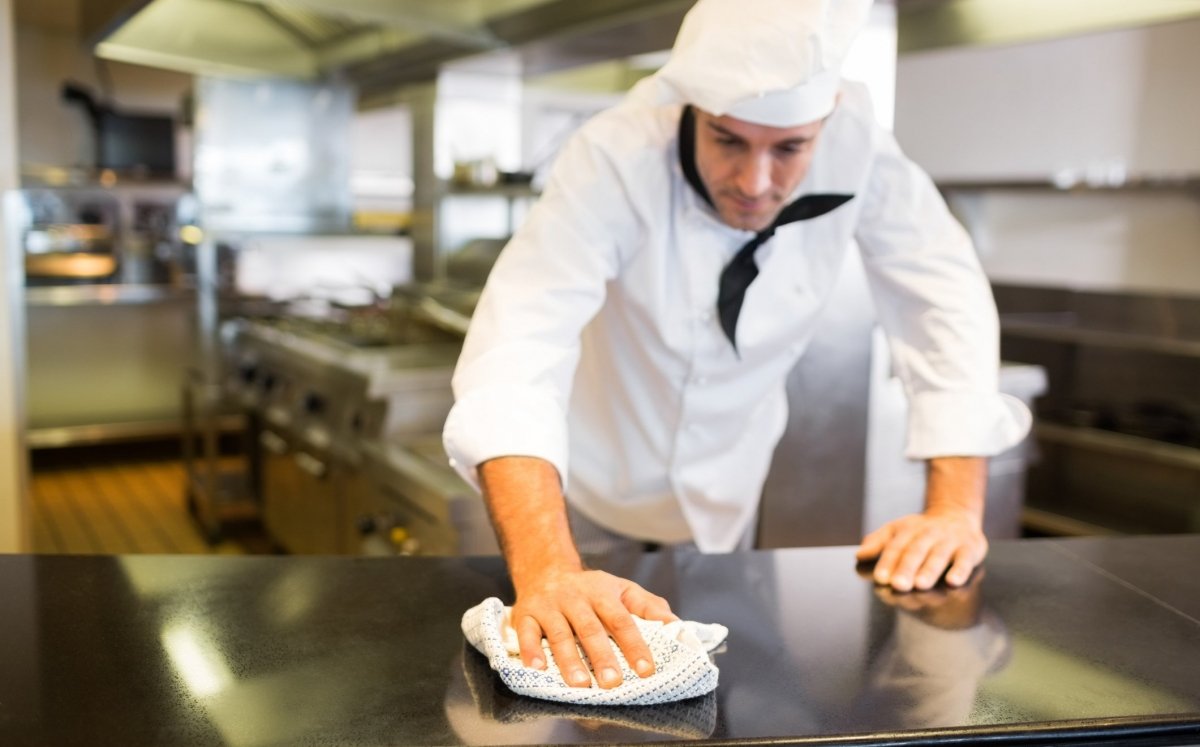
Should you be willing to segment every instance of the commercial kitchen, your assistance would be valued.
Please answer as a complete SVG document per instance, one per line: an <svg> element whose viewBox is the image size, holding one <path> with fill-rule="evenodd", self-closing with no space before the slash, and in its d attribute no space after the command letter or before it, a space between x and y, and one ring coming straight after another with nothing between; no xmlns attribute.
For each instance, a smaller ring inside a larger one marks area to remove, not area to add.
<svg viewBox="0 0 1200 747"><path fill-rule="evenodd" d="M1031 407L1035 425L1022 443L990 459L984 527L991 551L964 586L901 593L876 584L853 552L864 534L923 505L925 464L903 459L908 409L856 253L841 267L816 335L788 377L789 418L763 489L751 551L708 554L672 547L593 558L590 562L666 598L681 618L726 626L715 691L658 705L591 706L532 699L510 691L460 629L462 613L490 596L512 604L514 591L483 500L452 466L443 445L452 374L491 266L538 199L556 155L578 128L664 64L690 0L0 0L0 471L0 742L6 745L607 744L678 741L714 744L1200 744L1200 139L1200 3L1189 0L876 0L842 71L869 88L878 119L928 174L973 241L1000 312L1000 389Z"/></svg>

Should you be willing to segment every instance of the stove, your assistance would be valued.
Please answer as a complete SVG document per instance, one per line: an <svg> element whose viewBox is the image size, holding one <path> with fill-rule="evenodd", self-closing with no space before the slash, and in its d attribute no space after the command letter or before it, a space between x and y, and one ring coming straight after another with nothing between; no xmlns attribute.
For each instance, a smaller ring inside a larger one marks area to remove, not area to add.
<svg viewBox="0 0 1200 747"><path fill-rule="evenodd" d="M410 479L416 462L393 453L405 444L438 435L453 401L449 383L462 341L437 330L388 329L389 337L362 342L362 327L352 329L328 319L289 318L274 320L235 320L222 329L226 359L223 387L226 395L247 414L253 451L250 457L266 530L282 549L297 554L350 554L390 552L397 554L454 554L459 548L448 502L451 498L483 503L445 464L421 458L420 480ZM431 469L440 473L434 480L427 477Z"/></svg>

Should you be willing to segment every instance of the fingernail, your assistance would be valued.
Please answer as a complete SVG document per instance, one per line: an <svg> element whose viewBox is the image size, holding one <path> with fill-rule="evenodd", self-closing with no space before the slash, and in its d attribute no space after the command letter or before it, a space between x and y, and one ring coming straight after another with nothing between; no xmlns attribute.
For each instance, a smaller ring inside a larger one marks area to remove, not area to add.
<svg viewBox="0 0 1200 747"><path fill-rule="evenodd" d="M530 662L530 667L541 670L545 668L545 661L540 657L535 656Z"/></svg>
<svg viewBox="0 0 1200 747"><path fill-rule="evenodd" d="M886 571L880 571L875 574L875 579L878 583L883 584L887 584L889 581L889 573Z"/></svg>
<svg viewBox="0 0 1200 747"><path fill-rule="evenodd" d="M934 581L935 580L928 576L922 576L917 578L917 585L923 588L928 588L932 586Z"/></svg>
<svg viewBox="0 0 1200 747"><path fill-rule="evenodd" d="M892 579L892 587L897 590L902 591L909 591L912 587L912 581L903 577L896 577Z"/></svg>
<svg viewBox="0 0 1200 747"><path fill-rule="evenodd" d="M577 669L570 673L569 678L572 685L580 686L588 684L590 680L587 674L583 670Z"/></svg>
<svg viewBox="0 0 1200 747"><path fill-rule="evenodd" d="M638 674L643 677L650 675L652 672L652 667L649 661L642 659L638 659L635 664L635 669Z"/></svg>
<svg viewBox="0 0 1200 747"><path fill-rule="evenodd" d="M612 668L604 668L600 674L600 682L606 685L614 685L618 683L620 679L618 672Z"/></svg>

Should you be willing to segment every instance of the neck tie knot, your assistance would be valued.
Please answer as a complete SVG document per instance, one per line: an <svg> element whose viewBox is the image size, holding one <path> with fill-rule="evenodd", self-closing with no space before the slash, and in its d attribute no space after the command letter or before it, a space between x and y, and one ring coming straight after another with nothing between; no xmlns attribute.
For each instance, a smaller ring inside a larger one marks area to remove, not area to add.
<svg viewBox="0 0 1200 747"><path fill-rule="evenodd" d="M717 307L721 328L737 353L736 326L747 290L759 272L754 256L756 250L774 236L776 229L782 225L815 218L834 210L853 198L851 194L812 194L803 196L784 207L772 223L741 247L721 273L718 294ZM701 179L695 161L695 126L693 109L689 106L683 109L678 136L680 162L685 178L693 189L711 206L715 207L706 187Z"/></svg>

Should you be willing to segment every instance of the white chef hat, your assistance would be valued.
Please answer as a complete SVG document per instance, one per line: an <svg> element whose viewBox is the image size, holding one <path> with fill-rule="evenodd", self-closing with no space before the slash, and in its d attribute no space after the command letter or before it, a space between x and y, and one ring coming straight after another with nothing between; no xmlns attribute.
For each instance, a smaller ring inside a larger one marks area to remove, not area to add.
<svg viewBox="0 0 1200 747"><path fill-rule="evenodd" d="M688 103L716 115L727 115L754 123L778 127L796 126L821 119L833 110L839 85L841 64L852 41L865 22L872 0L699 0L685 17L668 61L655 75L659 103Z"/></svg>

